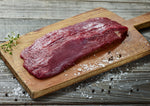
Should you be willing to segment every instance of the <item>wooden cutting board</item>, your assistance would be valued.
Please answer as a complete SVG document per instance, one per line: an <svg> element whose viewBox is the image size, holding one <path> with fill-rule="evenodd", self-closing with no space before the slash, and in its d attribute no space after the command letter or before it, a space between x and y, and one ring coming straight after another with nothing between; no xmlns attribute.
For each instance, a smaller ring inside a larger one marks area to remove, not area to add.
<svg viewBox="0 0 150 106"><path fill-rule="evenodd" d="M145 14L127 21L115 14L103 8L96 8L96 9L86 12L70 18L42 28L33 32L28 33L20 37L18 41L18 45L17 46L13 48L13 55L9 55L9 53L5 53L2 49L0 49L0 53L2 58L6 64L22 85L25 88L32 98L36 98L55 91L75 83L106 71L137 59L149 54L150 54L150 45L148 41L137 31L137 29L141 29L150 26L150 13ZM23 61L20 57L20 54L23 49L31 45L36 39L41 37L47 33L61 28L81 22L86 20L90 18L94 18L97 17L107 17L120 23L123 25L126 25L129 29L128 34L129 36L119 45L114 45L110 47L105 50L99 52L85 58L79 62L74 66L63 72L51 78L40 80L34 77L27 72L28 71L23 68Z"/></svg>

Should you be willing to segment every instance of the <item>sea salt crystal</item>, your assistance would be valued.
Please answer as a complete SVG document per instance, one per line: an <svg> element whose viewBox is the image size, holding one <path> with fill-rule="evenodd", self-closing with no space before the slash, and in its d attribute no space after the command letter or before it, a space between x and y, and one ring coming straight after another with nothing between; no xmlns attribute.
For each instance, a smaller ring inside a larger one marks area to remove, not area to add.
<svg viewBox="0 0 150 106"><path fill-rule="evenodd" d="M80 68L76 69L79 71L82 71L82 69Z"/></svg>
<svg viewBox="0 0 150 106"><path fill-rule="evenodd" d="M88 70L92 70L97 66L94 65L89 65Z"/></svg>
<svg viewBox="0 0 150 106"><path fill-rule="evenodd" d="M118 60L121 59L117 57L116 59Z"/></svg>
<svg viewBox="0 0 150 106"><path fill-rule="evenodd" d="M113 82L115 79L117 82L123 78L125 78L128 73L127 72L123 72L121 69L120 73L116 74L107 74L102 80L103 82L108 81L110 81L110 78L113 78ZM114 69L111 69L113 70L109 70L113 72ZM117 67L116 69L118 69ZM120 68L119 69L120 71Z"/></svg>
<svg viewBox="0 0 150 106"><path fill-rule="evenodd" d="M131 95L130 91L128 94L129 95Z"/></svg>
<svg viewBox="0 0 150 106"><path fill-rule="evenodd" d="M101 63L97 64L100 66L105 67L105 65Z"/></svg>
<svg viewBox="0 0 150 106"><path fill-rule="evenodd" d="M102 60L102 62L108 62L108 60Z"/></svg>
<svg viewBox="0 0 150 106"><path fill-rule="evenodd" d="M116 54L119 54L117 51Z"/></svg>
<svg viewBox="0 0 150 106"><path fill-rule="evenodd" d="M146 82L149 82L149 80L146 80Z"/></svg>
<svg viewBox="0 0 150 106"><path fill-rule="evenodd" d="M78 74L74 73L75 76Z"/></svg>
<svg viewBox="0 0 150 106"><path fill-rule="evenodd" d="M110 64L114 62L112 61L107 62L110 63Z"/></svg>
<svg viewBox="0 0 150 106"><path fill-rule="evenodd" d="M94 98L92 96L88 96L88 99Z"/></svg>
<svg viewBox="0 0 150 106"><path fill-rule="evenodd" d="M28 97L29 97L29 94L27 92L25 96Z"/></svg>
<svg viewBox="0 0 150 106"><path fill-rule="evenodd" d="M21 87L18 87L14 89L14 94L17 95L18 95L21 90Z"/></svg>
<svg viewBox="0 0 150 106"><path fill-rule="evenodd" d="M96 81L97 84L101 82L100 81Z"/></svg>
<svg viewBox="0 0 150 106"><path fill-rule="evenodd" d="M65 74L65 76L68 76L68 74Z"/></svg>
<svg viewBox="0 0 150 106"><path fill-rule="evenodd" d="M77 75L80 75L80 72L78 72Z"/></svg>
<svg viewBox="0 0 150 106"><path fill-rule="evenodd" d="M94 98L92 96L85 93L81 92L81 96L88 99Z"/></svg>
<svg viewBox="0 0 150 106"><path fill-rule="evenodd" d="M17 96L23 96L25 94L22 93L22 89L19 85L18 87L13 89L12 92L11 96L12 95Z"/></svg>
<svg viewBox="0 0 150 106"><path fill-rule="evenodd" d="M81 86L77 86L79 87L76 87L76 91L77 90L81 89Z"/></svg>
<svg viewBox="0 0 150 106"><path fill-rule="evenodd" d="M83 64L83 70L84 68L87 72L89 69L89 68L87 64Z"/></svg>

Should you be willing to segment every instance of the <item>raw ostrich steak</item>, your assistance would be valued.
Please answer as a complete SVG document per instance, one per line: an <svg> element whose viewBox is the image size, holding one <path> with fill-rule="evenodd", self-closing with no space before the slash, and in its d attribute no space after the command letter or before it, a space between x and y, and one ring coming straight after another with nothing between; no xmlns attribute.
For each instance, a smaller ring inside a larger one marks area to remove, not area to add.
<svg viewBox="0 0 150 106"><path fill-rule="evenodd" d="M81 58L86 56L94 51L99 50L97 49L105 48L106 45L110 45L115 42L122 42L125 38L127 36L127 32L128 28L118 23L107 18L93 18L86 21L70 26L61 29L48 33L44 36L38 39L30 46L24 49L21 54L21 57L24 61L23 67L31 74L40 79L47 78L51 77L58 74L73 65L74 65L75 62Z"/></svg>

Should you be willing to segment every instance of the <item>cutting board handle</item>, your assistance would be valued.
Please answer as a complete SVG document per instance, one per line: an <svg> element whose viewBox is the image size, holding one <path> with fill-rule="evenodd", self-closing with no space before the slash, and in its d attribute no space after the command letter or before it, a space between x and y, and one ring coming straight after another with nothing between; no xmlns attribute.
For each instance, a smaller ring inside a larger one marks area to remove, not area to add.
<svg viewBox="0 0 150 106"><path fill-rule="evenodd" d="M133 24L134 27L139 30L145 28L150 27L150 12L147 13L142 15L131 19L129 20L128 21Z"/></svg>

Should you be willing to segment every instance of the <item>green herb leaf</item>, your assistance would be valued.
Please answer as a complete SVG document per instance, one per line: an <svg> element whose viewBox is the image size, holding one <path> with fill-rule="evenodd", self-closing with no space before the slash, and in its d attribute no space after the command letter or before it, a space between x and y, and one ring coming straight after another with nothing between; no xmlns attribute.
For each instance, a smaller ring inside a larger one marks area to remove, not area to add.
<svg viewBox="0 0 150 106"><path fill-rule="evenodd" d="M9 39L5 37L4 39Z"/></svg>
<svg viewBox="0 0 150 106"><path fill-rule="evenodd" d="M8 39L8 43L6 43L2 45L1 44L1 48L5 51L3 52L9 52L10 55L12 55L12 49L13 51L12 47L17 45L17 41L20 36L20 34L17 34L16 37L14 32L12 32L11 35L7 35L9 36L4 39Z"/></svg>
<svg viewBox="0 0 150 106"><path fill-rule="evenodd" d="M20 36L20 34L17 34L17 38L21 37Z"/></svg>
<svg viewBox="0 0 150 106"><path fill-rule="evenodd" d="M17 40L17 38L14 38L14 40Z"/></svg>
<svg viewBox="0 0 150 106"><path fill-rule="evenodd" d="M12 55L12 52L9 52L10 55Z"/></svg>
<svg viewBox="0 0 150 106"><path fill-rule="evenodd" d="M10 35L8 35L8 38L10 38Z"/></svg>

